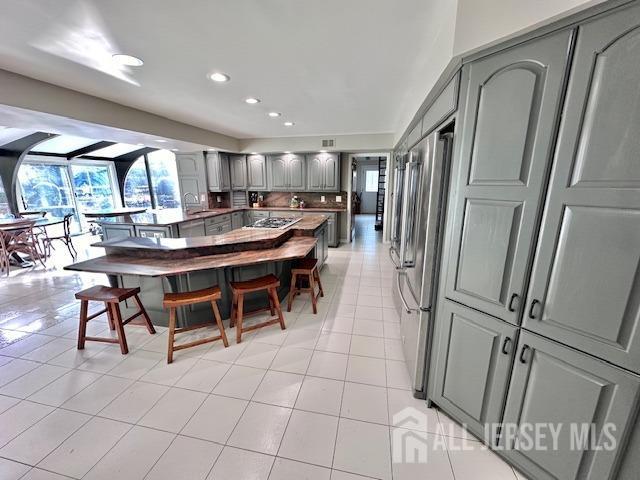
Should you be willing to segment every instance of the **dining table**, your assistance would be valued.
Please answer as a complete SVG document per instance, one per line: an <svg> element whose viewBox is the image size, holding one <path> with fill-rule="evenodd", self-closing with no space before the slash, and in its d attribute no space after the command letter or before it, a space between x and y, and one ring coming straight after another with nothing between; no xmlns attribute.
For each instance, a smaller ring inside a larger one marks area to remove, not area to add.
<svg viewBox="0 0 640 480"><path fill-rule="evenodd" d="M20 229L20 225L24 223L25 220L30 220L34 222L34 227L39 227L44 228L55 225L61 224L65 221L63 217L49 217L27 218L24 217L20 218L0 218L0 235L3 235L3 232L9 232L13 230ZM33 266L33 262L25 259L16 253L14 253L11 258L14 264L23 268L29 268Z"/></svg>

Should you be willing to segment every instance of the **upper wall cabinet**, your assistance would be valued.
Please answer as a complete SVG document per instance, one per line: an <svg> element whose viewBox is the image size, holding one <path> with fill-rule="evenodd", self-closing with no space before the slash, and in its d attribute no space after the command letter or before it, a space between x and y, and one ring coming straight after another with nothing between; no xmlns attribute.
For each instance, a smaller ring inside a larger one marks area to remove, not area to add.
<svg viewBox="0 0 640 480"><path fill-rule="evenodd" d="M307 189L313 191L340 191L340 169L339 154L329 153L321 153L319 154L310 154L306 156L307 166Z"/></svg>
<svg viewBox="0 0 640 480"><path fill-rule="evenodd" d="M284 155L269 156L267 160L267 164L268 182L271 190L278 191L286 190L289 191L301 191L306 189L306 165L304 156L293 154L286 154Z"/></svg>
<svg viewBox="0 0 640 480"><path fill-rule="evenodd" d="M176 161L181 200L184 207L193 207L206 205L207 197L206 171L204 154L201 152L194 152L190 153L176 153ZM185 200L186 193L192 194L187 196Z"/></svg>
<svg viewBox="0 0 640 480"><path fill-rule="evenodd" d="M249 155L247 158L247 188L253 190L260 190L264 191L268 189L267 172L266 159L264 155Z"/></svg>
<svg viewBox="0 0 640 480"><path fill-rule="evenodd" d="M575 53L559 137L555 165L551 179L543 226L535 258L524 320L525 327L640 373L640 230L640 87L640 7L636 6L588 23L579 28Z"/></svg>
<svg viewBox="0 0 640 480"><path fill-rule="evenodd" d="M247 164L245 155L230 155L229 158L230 166L230 170L231 188L235 190L243 190L247 188Z"/></svg>
<svg viewBox="0 0 640 480"><path fill-rule="evenodd" d="M214 152L206 153L207 175L209 191L218 192L230 190L230 182L229 159L228 154Z"/></svg>
<svg viewBox="0 0 640 480"><path fill-rule="evenodd" d="M454 217L445 291L447 297L516 324L524 292L525 278L545 176L551 155L553 134L557 119L569 50L570 32L562 32L505 51L470 64L463 71L461 94L462 131L456 146L457 155L452 183L454 195L451 211Z"/></svg>

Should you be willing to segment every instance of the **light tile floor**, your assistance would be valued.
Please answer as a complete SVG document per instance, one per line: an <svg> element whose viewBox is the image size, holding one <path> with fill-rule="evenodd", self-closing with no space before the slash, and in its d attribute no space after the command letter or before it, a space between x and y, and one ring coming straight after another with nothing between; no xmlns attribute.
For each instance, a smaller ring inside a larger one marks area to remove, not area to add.
<svg viewBox="0 0 640 480"><path fill-rule="evenodd" d="M122 356L117 346L89 342L84 352L75 349L78 308L73 292L105 280L103 276L65 272L59 266L70 262L64 251L57 252L48 270L13 270L9 278L0 278L0 480L118 479L261 480L323 479L327 480L390 479L519 479L518 474L446 416L412 397L399 337L398 318L391 304L392 265L369 216L358 216L356 242L330 251L329 260L321 274L325 293L314 316L307 300L296 299L294 313L286 313L287 331L270 326L225 349L215 343L177 353L173 365L165 364L166 332L162 327L154 337L135 327L127 328L130 355ZM391 450L400 444L417 445L416 458L426 455L426 463L395 462ZM417 409L417 418L401 421L393 416L408 406ZM106 322L98 319L89 326L92 334L108 333ZM83 256L92 255L88 237L76 241Z"/></svg>

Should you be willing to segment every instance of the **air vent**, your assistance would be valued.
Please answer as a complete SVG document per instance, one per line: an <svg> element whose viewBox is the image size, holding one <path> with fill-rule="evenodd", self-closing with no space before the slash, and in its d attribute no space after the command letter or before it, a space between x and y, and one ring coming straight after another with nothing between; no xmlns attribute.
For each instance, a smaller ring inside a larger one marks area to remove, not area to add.
<svg viewBox="0 0 640 480"><path fill-rule="evenodd" d="M322 142L322 147L334 147L334 140L332 139L323 139Z"/></svg>

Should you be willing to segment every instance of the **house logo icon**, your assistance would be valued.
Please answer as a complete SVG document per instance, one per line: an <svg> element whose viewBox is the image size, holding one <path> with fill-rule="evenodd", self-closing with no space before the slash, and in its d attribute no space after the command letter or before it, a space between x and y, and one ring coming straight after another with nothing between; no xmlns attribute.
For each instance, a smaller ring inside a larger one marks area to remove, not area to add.
<svg viewBox="0 0 640 480"><path fill-rule="evenodd" d="M392 438L392 459L393 463L427 463L429 446L427 440L427 416L423 413L416 409L411 407L407 407L393 415L393 424L396 428L393 429Z"/></svg>

